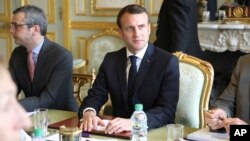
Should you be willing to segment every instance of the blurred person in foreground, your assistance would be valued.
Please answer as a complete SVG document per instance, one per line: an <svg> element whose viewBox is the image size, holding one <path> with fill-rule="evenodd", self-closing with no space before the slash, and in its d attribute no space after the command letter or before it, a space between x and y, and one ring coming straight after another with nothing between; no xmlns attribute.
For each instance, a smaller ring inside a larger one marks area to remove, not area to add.
<svg viewBox="0 0 250 141"><path fill-rule="evenodd" d="M31 127L31 122L27 115L26 116L25 111L16 99L16 87L7 69L5 69L0 63L0 122L0 133L1 141L20 141L21 137L21 130L23 129L27 129Z"/></svg>
<svg viewBox="0 0 250 141"><path fill-rule="evenodd" d="M235 68L232 74L230 83L229 84L214 104L212 109L207 112L205 116L207 124L210 128L214 130L216 129L225 128L228 133L230 130L230 125L240 125L249 124L250 120L250 108L249 104L250 100L250 90L249 92L250 86L250 55L244 55L239 58Z"/></svg>
<svg viewBox="0 0 250 141"><path fill-rule="evenodd" d="M113 111L113 115L115 118L109 122L105 130L105 134L119 133L125 131L131 131L132 127L132 122L130 118L134 110L134 106L137 102L143 104L143 109L148 117L148 129L157 128L170 123L174 123L176 108L179 96L179 61L175 56L159 48L148 42L150 33L151 32L149 15L145 8L139 5L128 5L123 8L120 11L117 18L117 25L118 25L121 38L125 41L126 47L114 52L107 53L100 67L99 72L92 88L88 91L88 95L83 101L79 111L79 117L82 118L80 126L84 131L90 131L99 125L104 126L104 122L97 116L101 108L107 101L110 95ZM135 80L132 82L129 81L129 75L131 63L132 58L136 58L136 63L132 63L132 64L136 65L137 70ZM128 86L132 86L129 90Z"/></svg>
<svg viewBox="0 0 250 141"><path fill-rule="evenodd" d="M16 44L21 46L16 47L12 53L9 63L9 69L16 84L18 89L18 95L22 91L24 92L25 98L20 100L19 101L22 106L29 112L37 108L60 109L58 110L78 111L78 107L75 99L73 94L72 71L73 63L73 59L71 53L62 46L56 43L51 41L46 37L47 27L47 20L44 11L40 8L36 6L30 5L25 5L20 7L13 11L13 17L11 23L10 31L14 39Z"/></svg>

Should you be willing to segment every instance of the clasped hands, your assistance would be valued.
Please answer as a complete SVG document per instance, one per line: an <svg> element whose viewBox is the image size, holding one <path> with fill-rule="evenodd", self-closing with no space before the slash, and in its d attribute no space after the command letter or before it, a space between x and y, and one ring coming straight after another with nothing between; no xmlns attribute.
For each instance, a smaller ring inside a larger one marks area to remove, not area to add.
<svg viewBox="0 0 250 141"><path fill-rule="evenodd" d="M243 125L247 124L246 122L238 118L227 118L227 115L225 111L221 109L217 108L215 109L209 110L209 111L205 113L205 116L206 122L208 126L209 127L213 130L219 129L224 127L226 130L228 134L230 131L230 125Z"/></svg>
<svg viewBox="0 0 250 141"><path fill-rule="evenodd" d="M93 130L93 129L97 129L97 126L101 126L104 127L106 126L105 130L105 134L122 133L120 132L127 131L131 131L132 127L132 121L130 119L120 118L116 118L112 120L111 119L107 125L106 125L105 124L100 117L96 116L96 114L92 111L91 110L89 111L84 112L83 117L80 121L81 121L79 127L80 128L84 131L88 131L89 132Z"/></svg>

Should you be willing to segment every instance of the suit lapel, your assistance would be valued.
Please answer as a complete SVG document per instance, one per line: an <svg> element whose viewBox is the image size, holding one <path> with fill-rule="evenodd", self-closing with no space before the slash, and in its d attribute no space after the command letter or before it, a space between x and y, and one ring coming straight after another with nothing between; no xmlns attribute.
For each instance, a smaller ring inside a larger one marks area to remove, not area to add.
<svg viewBox="0 0 250 141"><path fill-rule="evenodd" d="M148 74L149 72L154 59L153 55L154 53L154 47L153 45L149 43L148 46L147 51L146 51L144 56L141 62L141 64L139 70L135 79L134 87L134 91L136 92L138 88L142 85L142 83ZM134 94L133 98L135 96Z"/></svg>
<svg viewBox="0 0 250 141"><path fill-rule="evenodd" d="M47 74L42 74L42 70L47 68L45 67L48 57L46 57L47 53L47 51L49 48L49 41L46 37L45 39L39 54L38 57L36 66L35 73L33 81L33 87L35 90L37 86L38 87L39 85L39 83L40 79L44 76L42 75L46 75Z"/></svg>
<svg viewBox="0 0 250 141"><path fill-rule="evenodd" d="M121 52L121 54L118 61L118 68L119 82L121 85L120 84L121 88L121 92L125 103L127 103L128 92L127 91L127 83L126 79L127 81L126 74L127 61L126 54L126 48L124 48ZM123 106L126 107L128 106Z"/></svg>

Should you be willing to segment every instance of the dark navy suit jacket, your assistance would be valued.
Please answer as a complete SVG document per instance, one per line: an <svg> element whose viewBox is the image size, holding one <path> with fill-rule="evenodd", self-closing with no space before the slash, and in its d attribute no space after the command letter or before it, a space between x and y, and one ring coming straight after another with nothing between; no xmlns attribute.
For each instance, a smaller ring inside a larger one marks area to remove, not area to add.
<svg viewBox="0 0 250 141"><path fill-rule="evenodd" d="M21 46L15 48L10 59L9 64L9 68L13 78L18 88L18 94L21 89L24 93L26 98L19 101L22 106L28 111L32 111L36 108L42 108L57 109L73 111L78 111L78 107L73 94L72 71L73 58L70 52L60 45L50 41L46 37L40 51L37 61L33 82L30 81L27 60L27 51L25 47Z"/></svg>
<svg viewBox="0 0 250 141"><path fill-rule="evenodd" d="M166 124L174 122L175 114L177 103L179 96L179 63L177 58L171 54L161 49L156 47L149 43L147 50L141 62L141 64L137 74L134 87L133 98L134 101L133 104L138 103L142 103L148 118L148 124L149 128L154 128L162 126ZM126 52L126 47L114 52L108 53L105 57L100 67L99 72L95 81L93 85L92 89L89 90L88 95L84 100L80 108L79 112L79 116L82 117L82 112L85 108L90 107L94 108L98 112L108 99L108 93L110 96L113 108L113 116L126 118L130 118L132 112L129 107L134 105L128 105L127 101L128 96L126 74L127 59Z"/></svg>

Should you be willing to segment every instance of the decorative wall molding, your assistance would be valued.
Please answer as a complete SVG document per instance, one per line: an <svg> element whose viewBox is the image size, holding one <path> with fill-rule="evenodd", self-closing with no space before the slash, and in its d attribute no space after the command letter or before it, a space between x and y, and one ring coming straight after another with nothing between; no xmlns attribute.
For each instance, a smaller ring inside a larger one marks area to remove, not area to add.
<svg viewBox="0 0 250 141"><path fill-rule="evenodd" d="M33 4L34 5L38 6L43 9L46 14L48 21L48 23L55 23L55 0L41 0L43 1L39 0L21 0L21 5Z"/></svg>
<svg viewBox="0 0 250 141"><path fill-rule="evenodd" d="M47 32L46 36L51 40L54 41L56 41L56 33L54 32Z"/></svg>
<svg viewBox="0 0 250 141"><path fill-rule="evenodd" d="M86 51L87 41L87 37L80 36L78 37L77 38L77 50L76 48L77 52L76 56L77 54L77 56L75 57L80 58L86 59Z"/></svg>
<svg viewBox="0 0 250 141"><path fill-rule="evenodd" d="M80 16L85 16L86 14L86 8L85 10L86 3L85 2L87 1L83 0L75 0L75 15Z"/></svg>
<svg viewBox="0 0 250 141"><path fill-rule="evenodd" d="M94 22L88 21L90 22L80 21L74 21L70 22L70 27L73 29L91 29L93 30L113 28L113 29L118 28L116 24L117 23L111 22Z"/></svg>
<svg viewBox="0 0 250 141"><path fill-rule="evenodd" d="M10 9L11 1L9 0L1 0L0 3L0 10L1 8L0 13L0 21L3 22L9 22L10 21L11 13Z"/></svg>
<svg viewBox="0 0 250 141"><path fill-rule="evenodd" d="M0 51L4 51L6 53L3 53L7 55L6 56L9 60L9 58L13 49L12 44L12 39L11 34L7 33L1 33L0 36L0 41L1 47L2 49Z"/></svg>
<svg viewBox="0 0 250 141"><path fill-rule="evenodd" d="M223 52L228 50L231 51L238 51L238 50L245 53L250 53L250 41L249 43L250 37L250 26L248 25L239 24L235 25L229 25L231 26L225 25L217 24L209 25L205 25L199 24L199 29L198 31L200 43L202 50L208 50L216 52Z"/></svg>
<svg viewBox="0 0 250 141"><path fill-rule="evenodd" d="M96 16L115 16L117 15L119 10L126 5L131 4L138 4L144 6L144 0L128 0L124 1L118 0L91 0L91 15Z"/></svg>

